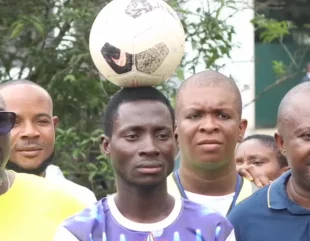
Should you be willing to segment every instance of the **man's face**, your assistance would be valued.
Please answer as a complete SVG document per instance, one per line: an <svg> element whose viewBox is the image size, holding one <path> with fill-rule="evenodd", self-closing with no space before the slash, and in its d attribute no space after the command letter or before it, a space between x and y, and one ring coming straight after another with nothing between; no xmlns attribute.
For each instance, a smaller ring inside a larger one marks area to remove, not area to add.
<svg viewBox="0 0 310 241"><path fill-rule="evenodd" d="M38 87L25 84L9 86L1 90L1 93L7 105L7 110L17 113L16 123L11 133L11 148L10 161L16 164L22 168L28 170L37 169L42 163L42 162L52 155L54 149L55 139L55 127L58 121L57 117L52 117L52 103L48 95L43 90Z"/></svg>
<svg viewBox="0 0 310 241"><path fill-rule="evenodd" d="M119 181L129 183L133 185L144 187L153 187L165 181L167 176L172 172L174 163L174 158L176 154L176 144L173 132L173 122L168 108L162 103L155 101L135 101L119 105L118 114L115 118L114 125L111 138L104 137L103 146L106 154L110 157L117 176L119 176Z"/></svg>
<svg viewBox="0 0 310 241"><path fill-rule="evenodd" d="M7 112L5 110L3 104L0 103L0 169L4 169L6 165L9 158L10 150L10 132L14 125L16 116L15 117L15 113Z"/></svg>
<svg viewBox="0 0 310 241"><path fill-rule="evenodd" d="M276 140L278 146L282 152L282 154L286 156L293 175L296 181L310 192L310 121L310 107L306 104L308 100L308 96L304 93L300 93L296 98L292 99L291 104L291 108L288 109L286 119L282 121L281 132L280 134L276 134Z"/></svg>
<svg viewBox="0 0 310 241"><path fill-rule="evenodd" d="M272 181L274 180L287 170L286 166L285 168L281 168L277 158L277 151L263 143L259 140L255 139L250 139L238 145L235 154L235 158L237 166L247 168L251 167L254 168L256 173L261 173L266 176Z"/></svg>
<svg viewBox="0 0 310 241"><path fill-rule="evenodd" d="M240 120L240 114L237 109L237 97L231 89L216 87L198 87L191 85L187 85L182 91L178 99L177 124L176 133L178 137L178 141L182 154L182 158L189 164L208 169L216 169L233 160L235 147L237 142L242 140L247 124L245 120Z"/></svg>

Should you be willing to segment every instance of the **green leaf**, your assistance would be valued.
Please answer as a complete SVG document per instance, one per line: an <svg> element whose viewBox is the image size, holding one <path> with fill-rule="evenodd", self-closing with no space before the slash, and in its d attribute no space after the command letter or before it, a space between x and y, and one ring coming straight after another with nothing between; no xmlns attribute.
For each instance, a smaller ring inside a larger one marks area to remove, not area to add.
<svg viewBox="0 0 310 241"><path fill-rule="evenodd" d="M66 81L71 82L76 80L74 75L70 74L69 74L65 76L64 81Z"/></svg>
<svg viewBox="0 0 310 241"><path fill-rule="evenodd" d="M31 22L39 34L43 37L44 37L44 34L45 30L44 32L44 27L39 20L40 19L35 18L30 20L32 21Z"/></svg>
<svg viewBox="0 0 310 241"><path fill-rule="evenodd" d="M11 36L10 34L9 39L13 39L19 36L23 30L24 28L24 23L19 21L15 26L11 33Z"/></svg>
<svg viewBox="0 0 310 241"><path fill-rule="evenodd" d="M178 69L177 67L176 73L179 80L184 80L184 72L183 68L179 67Z"/></svg>

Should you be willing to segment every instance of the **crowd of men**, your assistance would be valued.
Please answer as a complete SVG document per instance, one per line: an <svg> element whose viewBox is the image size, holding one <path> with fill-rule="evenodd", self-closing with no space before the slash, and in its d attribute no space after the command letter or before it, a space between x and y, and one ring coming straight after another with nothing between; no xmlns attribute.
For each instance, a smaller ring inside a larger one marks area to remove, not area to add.
<svg viewBox="0 0 310 241"><path fill-rule="evenodd" d="M66 179L59 168L53 165L55 133L59 119L53 115L53 102L47 91L33 82L26 80L10 81L0 85L0 169L0 207L1 213L0 240L13 241L125 241L129 240L188 241L208 240L267 241L281 240L286 241L310 241L310 121L310 108L305 104L310 91L310 82L300 83L287 93L280 104L277 119L277 132L274 137L260 134L244 137L248 121L242 118L242 101L240 91L233 80L215 71L202 71L185 80L178 89L175 109L163 94L154 87L123 88L111 98L105 110L103 125L104 133L101 140L102 151L111 161L115 173L116 193L97 201L93 192ZM180 166L173 169L178 149Z"/></svg>

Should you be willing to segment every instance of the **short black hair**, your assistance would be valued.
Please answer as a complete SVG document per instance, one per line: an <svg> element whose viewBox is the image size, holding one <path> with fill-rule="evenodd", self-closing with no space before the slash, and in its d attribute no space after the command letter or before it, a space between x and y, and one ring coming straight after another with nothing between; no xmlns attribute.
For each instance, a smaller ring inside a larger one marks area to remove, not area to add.
<svg viewBox="0 0 310 241"><path fill-rule="evenodd" d="M117 115L118 110L120 105L125 103L143 100L147 100L156 101L160 102L167 106L171 115L173 127L175 124L175 117L174 110L171 105L169 100L160 91L153 87L136 87L134 88L123 88L118 92L113 95L109 101L106 107L103 119L103 123L104 131L106 136L110 137L112 136L114 120Z"/></svg>
<svg viewBox="0 0 310 241"><path fill-rule="evenodd" d="M284 167L288 166L287 158L283 155L277 146L277 145L273 136L261 134L254 134L256 135L247 136L242 142L242 143L247 141L250 140L257 140L267 147L268 147L276 152L276 157L281 168Z"/></svg>

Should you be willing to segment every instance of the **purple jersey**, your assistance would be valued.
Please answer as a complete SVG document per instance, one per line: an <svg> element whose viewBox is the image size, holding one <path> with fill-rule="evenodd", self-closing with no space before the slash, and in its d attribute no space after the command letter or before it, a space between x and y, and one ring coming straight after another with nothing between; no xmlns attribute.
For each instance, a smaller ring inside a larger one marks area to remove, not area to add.
<svg viewBox="0 0 310 241"><path fill-rule="evenodd" d="M149 223L137 223L130 220L123 216L116 207L113 197L108 197L99 201L93 206L72 217L65 221L63 227L79 241L221 241L228 240L227 237L233 234L233 228L228 220L209 208L188 200L176 199L174 208L167 218L159 222L151 224Z"/></svg>

